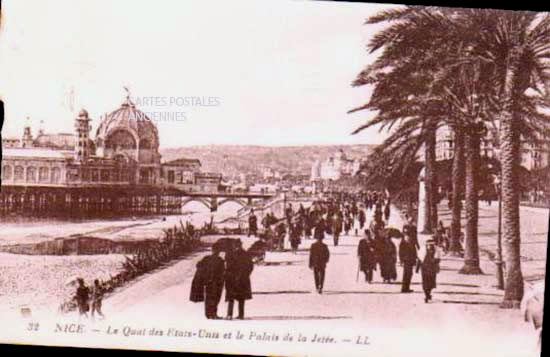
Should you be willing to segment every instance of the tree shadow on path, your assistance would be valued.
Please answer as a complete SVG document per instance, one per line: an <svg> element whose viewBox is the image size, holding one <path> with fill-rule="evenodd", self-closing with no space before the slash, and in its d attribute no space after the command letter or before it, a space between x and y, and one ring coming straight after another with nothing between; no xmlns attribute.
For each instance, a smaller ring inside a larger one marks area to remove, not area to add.
<svg viewBox="0 0 550 357"><path fill-rule="evenodd" d="M347 319L352 319L352 317L350 316L317 316L313 315L315 316L254 316L246 318L244 319L247 320L326 320Z"/></svg>
<svg viewBox="0 0 550 357"><path fill-rule="evenodd" d="M303 264L304 261L302 260L298 261L267 261L262 263L261 265L264 266L286 266L299 265Z"/></svg>
<svg viewBox="0 0 550 357"><path fill-rule="evenodd" d="M495 305L497 306L501 304L497 302L488 302L472 301L468 301L448 300L441 300L442 303L451 304L458 304L477 305ZM433 302L437 302L437 299L436 301Z"/></svg>
<svg viewBox="0 0 550 357"><path fill-rule="evenodd" d="M255 291L251 294L256 295L269 295L288 294L309 294L312 292L310 291L290 290L284 290L280 291Z"/></svg>

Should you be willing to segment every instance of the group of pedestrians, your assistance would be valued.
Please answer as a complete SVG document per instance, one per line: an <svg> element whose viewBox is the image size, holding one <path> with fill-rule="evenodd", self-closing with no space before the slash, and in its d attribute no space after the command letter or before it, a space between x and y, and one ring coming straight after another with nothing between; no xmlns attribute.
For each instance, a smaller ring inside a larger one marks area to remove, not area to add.
<svg viewBox="0 0 550 357"><path fill-rule="evenodd" d="M245 301L253 298L252 294L250 276L253 270L253 263L251 258L247 252L243 249L241 239L234 241L233 246L228 249L225 253L225 261L220 257L221 249L220 245L213 245L211 254L206 256L196 264L197 269L194 277L192 283L190 295L190 300L194 302L204 302L205 310L205 315L207 319L222 319L218 314L218 307L225 285L225 301L228 302L226 319L233 319L234 305L236 300L238 304L238 312L237 319L244 319L245 313Z"/></svg>
<svg viewBox="0 0 550 357"><path fill-rule="evenodd" d="M388 230L383 230L383 223L376 223L376 214L373 226L374 234L370 229L365 230L365 237L360 240L357 251L360 270L364 272L366 282L373 283L373 272L379 269L383 282L388 283L397 279L397 271L396 266L398 261L403 268L401 286L401 293L409 293L413 292L410 286L414 271L421 272L423 289L426 303L432 299L431 292L436 286L436 276L439 271L440 258L436 246L436 242L432 239L426 241L425 256L421 259L417 256L420 246L417 237L417 228L410 218L404 225L401 233L402 238L399 244L398 253L395 245Z"/></svg>
<svg viewBox="0 0 550 357"><path fill-rule="evenodd" d="M74 301L76 302L79 314L79 318L84 317L88 318L88 313L91 309L91 318L94 319L96 314L100 316L101 318L105 318L101 310L102 306L102 302L104 294L104 289L102 285L97 278L91 288L87 286L82 278L77 278L78 285L74 297Z"/></svg>
<svg viewBox="0 0 550 357"><path fill-rule="evenodd" d="M347 193L331 201L317 202L307 209L300 205L298 210L294 211L291 205L286 206L284 218L278 219L271 213L265 216L262 221L265 231L283 236L287 234L294 254L302 239L315 239L309 250L309 267L313 272L316 293L323 294L326 270L330 259L330 250L324 241L326 234L332 235L334 246L338 246L341 233L348 235L355 230L357 237L359 228L365 235L358 243L357 253L360 271L364 272L366 282L373 283L374 271L378 270L384 283L389 283L397 280L397 262L403 267L401 286L401 293L409 293L413 291L410 286L414 272L421 273L426 304L432 299L431 292L436 286L436 276L439 271L439 257L434 239L426 242L426 253L421 260L418 256L419 245L416 226L411 219L407 219L401 233L394 237L390 232L398 229L386 227L391 215L390 198L382 192L369 192L352 195ZM250 275L254 269L251 257L242 247L242 242L237 240L234 247L225 252L225 261L220 256L221 248L214 245L211 254L203 258L197 265L197 270L191 286L191 301L205 303L205 316L209 319L220 319L217 310L225 286L225 299L228 304L227 319L232 319L235 299L238 303L238 319L244 319L245 301L252 298ZM252 209L249 218L249 236L263 237L258 231L258 220ZM366 214L370 211L374 215L370 226L366 227ZM402 238L397 249L392 238Z"/></svg>

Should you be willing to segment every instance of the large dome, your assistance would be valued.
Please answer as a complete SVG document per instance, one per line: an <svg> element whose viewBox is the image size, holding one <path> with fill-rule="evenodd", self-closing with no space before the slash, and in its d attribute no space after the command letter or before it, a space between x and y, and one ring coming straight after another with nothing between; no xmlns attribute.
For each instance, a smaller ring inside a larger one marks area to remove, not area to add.
<svg viewBox="0 0 550 357"><path fill-rule="evenodd" d="M98 147L109 145L109 141L116 141L123 145L138 147L140 148L158 150L159 142L158 131L155 124L141 111L136 109L135 105L128 96L119 108L104 117L99 126L96 132L96 143Z"/></svg>

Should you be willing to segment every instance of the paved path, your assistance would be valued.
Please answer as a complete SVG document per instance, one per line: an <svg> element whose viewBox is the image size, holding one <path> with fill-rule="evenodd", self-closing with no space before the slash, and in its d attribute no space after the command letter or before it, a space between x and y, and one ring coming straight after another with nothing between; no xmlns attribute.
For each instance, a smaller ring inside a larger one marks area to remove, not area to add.
<svg viewBox="0 0 550 357"><path fill-rule="evenodd" d="M246 335L244 342L233 340L222 341L194 338L183 340L162 339L154 347L138 340L132 340L131 345L135 347L162 349L280 355L297 354L286 341L256 343L251 334L299 331L311 341L313 334L328 334L340 342L323 344L304 342L301 354L352 355L400 356L404 355L451 356L475 355L486 356L528 356L532 349L534 338L530 326L523 322L519 310L500 310L497 305L502 301L503 292L494 288L494 265L485 257L481 263L485 276L467 276L456 274L463 261L444 256L432 304L424 304L419 275L413 275L413 294L400 294L400 283L384 284L377 272L373 284L366 284L362 274L356 282L357 263L356 250L359 237L345 236L338 247L333 247L330 235L326 241L332 254L327 270L324 294L315 293L312 273L307 267L308 249L312 241L304 241L296 255L289 252L267 253L266 265L256 266L252 275L253 299L246 303L246 321L206 321L203 316L203 305L189 302L189 291L195 263L205 252L198 252L193 259L182 261L158 273L144 277L116 295L105 300L104 309L109 317L103 324L157 326L173 326L179 329L198 329L198 325L210 331L240 331ZM394 209L389 224L401 228L403 222ZM226 304L221 301L218 314L225 315ZM367 335L370 345L356 344ZM243 236L245 247L254 241ZM403 274L399 268L398 280Z"/></svg>

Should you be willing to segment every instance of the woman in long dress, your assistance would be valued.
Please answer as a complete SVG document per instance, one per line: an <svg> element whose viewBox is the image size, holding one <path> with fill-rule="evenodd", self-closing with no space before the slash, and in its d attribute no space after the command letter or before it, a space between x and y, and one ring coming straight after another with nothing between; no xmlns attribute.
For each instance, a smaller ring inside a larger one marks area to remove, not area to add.
<svg viewBox="0 0 550 357"><path fill-rule="evenodd" d="M395 245L389 236L387 237L383 244L383 256L381 264L381 274L384 282L388 283L392 281L397 279L396 263L397 263L397 250Z"/></svg>

